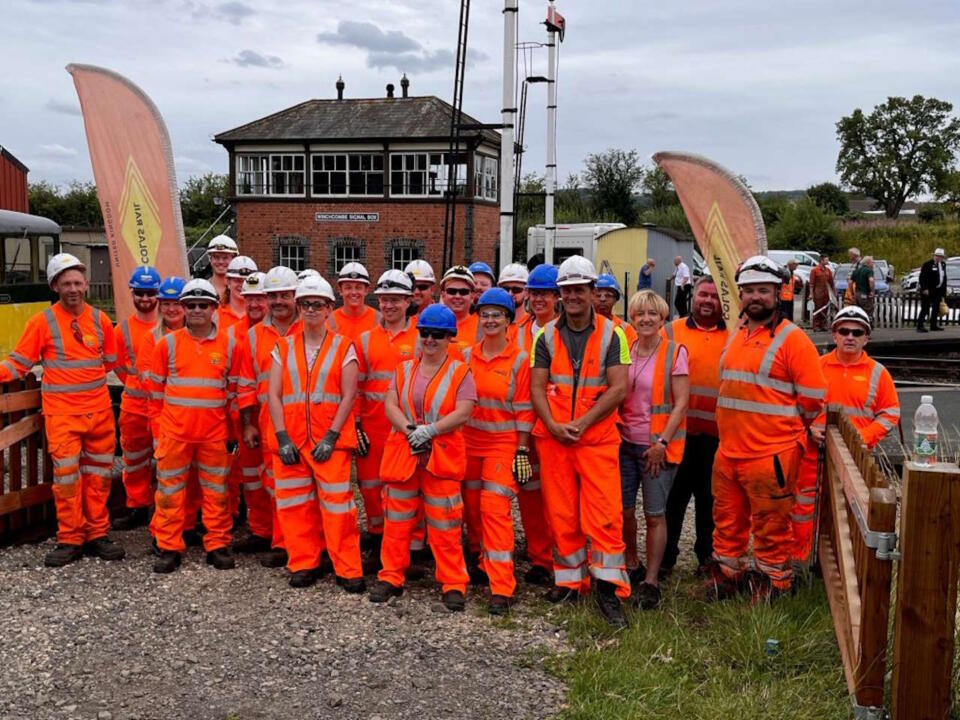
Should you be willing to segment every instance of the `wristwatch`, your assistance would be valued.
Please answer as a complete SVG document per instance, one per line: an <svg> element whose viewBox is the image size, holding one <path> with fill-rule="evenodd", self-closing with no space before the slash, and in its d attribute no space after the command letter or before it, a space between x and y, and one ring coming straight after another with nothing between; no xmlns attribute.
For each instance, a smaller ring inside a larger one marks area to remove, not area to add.
<svg viewBox="0 0 960 720"><path fill-rule="evenodd" d="M661 437L659 439L658 437L658 442L664 446L665 448L669 445L669 441Z"/></svg>

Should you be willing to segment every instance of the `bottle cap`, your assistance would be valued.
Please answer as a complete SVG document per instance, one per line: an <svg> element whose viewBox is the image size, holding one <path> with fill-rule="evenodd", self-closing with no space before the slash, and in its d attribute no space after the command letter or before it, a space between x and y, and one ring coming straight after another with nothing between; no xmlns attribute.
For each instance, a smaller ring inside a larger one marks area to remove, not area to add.
<svg viewBox="0 0 960 720"><path fill-rule="evenodd" d="M932 404L933 402L933 396L931 395L922 395L921 398L921 404Z"/></svg>

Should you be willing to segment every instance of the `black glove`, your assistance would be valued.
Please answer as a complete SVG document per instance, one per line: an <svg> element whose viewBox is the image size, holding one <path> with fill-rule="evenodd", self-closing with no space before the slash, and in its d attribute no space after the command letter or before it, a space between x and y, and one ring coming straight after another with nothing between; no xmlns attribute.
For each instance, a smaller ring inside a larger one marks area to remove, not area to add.
<svg viewBox="0 0 960 720"><path fill-rule="evenodd" d="M322 440L315 445L311 453L314 460L318 462L324 462L328 460L333 452L340 433L329 429L325 434Z"/></svg>
<svg viewBox="0 0 960 720"><path fill-rule="evenodd" d="M368 437L363 430L358 419L356 422L356 436L357 440L356 453L357 457L365 457L369 454L370 446L369 438Z"/></svg>
<svg viewBox="0 0 960 720"><path fill-rule="evenodd" d="M515 454L512 466L512 471L514 478L518 484L522 486L532 479L533 469L529 459L529 450L525 448L518 448Z"/></svg>
<svg viewBox="0 0 960 720"><path fill-rule="evenodd" d="M226 444L226 449L229 455L235 454L238 448L238 442L233 440L228 440Z"/></svg>
<svg viewBox="0 0 960 720"><path fill-rule="evenodd" d="M286 431L279 431L275 433L278 446L278 453L284 465L294 465L298 463L300 459L298 451Z"/></svg>

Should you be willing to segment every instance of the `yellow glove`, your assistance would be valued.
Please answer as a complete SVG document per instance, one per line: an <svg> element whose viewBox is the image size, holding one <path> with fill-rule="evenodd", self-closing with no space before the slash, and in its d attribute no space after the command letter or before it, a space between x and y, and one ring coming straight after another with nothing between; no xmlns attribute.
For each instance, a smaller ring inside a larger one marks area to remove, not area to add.
<svg viewBox="0 0 960 720"><path fill-rule="evenodd" d="M514 478L518 484L522 486L532 479L533 469L529 459L529 450L526 448L518 448L515 454L512 466L512 471Z"/></svg>
<svg viewBox="0 0 960 720"><path fill-rule="evenodd" d="M357 438L356 455L359 457L365 457L368 455L370 448L370 443L368 437L363 430L359 421L356 421L356 440Z"/></svg>

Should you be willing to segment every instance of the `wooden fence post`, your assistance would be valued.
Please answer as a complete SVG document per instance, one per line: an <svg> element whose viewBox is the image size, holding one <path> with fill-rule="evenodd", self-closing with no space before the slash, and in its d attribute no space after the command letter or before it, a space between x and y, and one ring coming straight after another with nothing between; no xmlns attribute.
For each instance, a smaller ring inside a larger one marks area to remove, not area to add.
<svg viewBox="0 0 960 720"><path fill-rule="evenodd" d="M958 574L960 567L960 468L944 462L929 467L906 461L903 470L903 479L900 533L901 558L899 563L893 652L892 709L893 720L915 720L950 717L951 684Z"/></svg>

